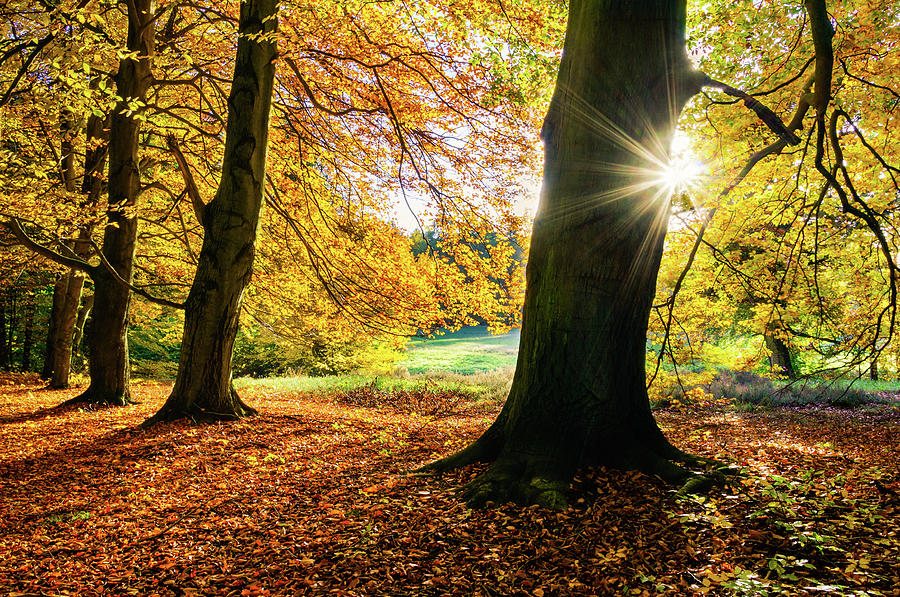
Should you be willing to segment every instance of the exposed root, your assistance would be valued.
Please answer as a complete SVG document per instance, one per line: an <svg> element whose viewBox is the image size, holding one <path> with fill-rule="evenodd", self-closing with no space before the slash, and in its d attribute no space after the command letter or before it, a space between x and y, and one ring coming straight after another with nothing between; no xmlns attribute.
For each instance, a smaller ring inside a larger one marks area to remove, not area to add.
<svg viewBox="0 0 900 597"><path fill-rule="evenodd" d="M637 468L645 473L659 478L670 485L679 486L678 494L697 494L709 492L713 487L727 484L729 476L736 474L735 469L713 459L692 455L678 450L674 457L670 458L653 454L647 455L639 462ZM699 466L708 469L715 466L715 470L707 470L699 474L675 463Z"/></svg>
<svg viewBox="0 0 900 597"><path fill-rule="evenodd" d="M567 493L569 484L561 479L531 471L527 467L495 463L490 469L462 488L461 494L464 500L472 507L491 507L509 502L513 502L520 505L537 505L552 509L563 509L568 506Z"/></svg>
<svg viewBox="0 0 900 597"><path fill-rule="evenodd" d="M439 475L445 472L477 463L490 462L496 459L503 445L502 425L503 413L497 419L476 441L460 451L416 469L412 473L418 475Z"/></svg>
<svg viewBox="0 0 900 597"><path fill-rule="evenodd" d="M480 441L477 441L462 450L451 455L432 462L412 471L411 474L426 476L437 475L472 464L490 461Z"/></svg>
<svg viewBox="0 0 900 597"><path fill-rule="evenodd" d="M87 405L98 406L118 406L122 407L137 403L131 397L129 392L119 393L102 393L92 389L89 387L86 391L60 404L61 407Z"/></svg>
<svg viewBox="0 0 900 597"><path fill-rule="evenodd" d="M218 410L211 408L205 408L194 402L170 396L165 405L155 414L141 424L141 428L147 428L162 422L169 422L185 418L189 419L196 424L209 422L236 421L246 417L256 415L258 411L242 401L234 388L232 386L225 404L220 406Z"/></svg>

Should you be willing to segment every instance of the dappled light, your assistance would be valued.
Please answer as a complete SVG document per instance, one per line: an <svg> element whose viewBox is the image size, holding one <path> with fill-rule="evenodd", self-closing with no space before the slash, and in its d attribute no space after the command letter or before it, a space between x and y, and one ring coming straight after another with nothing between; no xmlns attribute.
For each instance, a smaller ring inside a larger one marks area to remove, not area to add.
<svg viewBox="0 0 900 597"><path fill-rule="evenodd" d="M900 595L900 311L900 26L897 0L714 1L656 0L390 0L125 2L5 0L0 36L0 591L15 595L145 595L153 597L327 595Z"/></svg>
<svg viewBox="0 0 900 597"><path fill-rule="evenodd" d="M254 420L202 427L180 422L142 431L135 426L160 405L167 387L141 381L133 386L138 405L130 409L52 410L69 392L42 392L36 379L5 375L0 380L0 483L6 515L0 523L0 548L9 555L0 562L0 583L13 593L102 593L219 594L237 590L245 595L414 593L503 594L522 590L579 595L626 592L678 595L737 591L776 592L830 586L843 593L865 588L888 592L899 583L894 566L900 546L890 539L900 521L895 501L900 482L891 471L898 457L896 412L802 411L742 413L685 407L656 412L664 429L684 446L744 470L729 488L702 498L675 497L665 483L634 472L587 470L573 480L573 507L560 512L504 506L486 511L471 511L458 502L455 488L479 472L480 466L439 478L407 475L406 471L438 454L470 442L498 410L498 402L474 402L465 395L420 394L418 401L398 405L360 394L297 392L265 384L244 388L248 403L266 411Z"/></svg>

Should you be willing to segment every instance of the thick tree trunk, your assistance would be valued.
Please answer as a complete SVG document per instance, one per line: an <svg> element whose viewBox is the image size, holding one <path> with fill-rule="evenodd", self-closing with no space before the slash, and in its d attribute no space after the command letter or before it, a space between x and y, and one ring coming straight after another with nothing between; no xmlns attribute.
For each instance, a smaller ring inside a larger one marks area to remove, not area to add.
<svg viewBox="0 0 900 597"><path fill-rule="evenodd" d="M122 98L111 117L108 150L109 161L107 226L104 232L102 251L106 260L122 279L131 283L137 231L136 205L140 192L140 178L138 145L141 122L130 110L129 102L143 101L152 79L151 60L154 49L154 0L136 0L128 5L129 20L127 47L137 55L120 60L116 77L117 91ZM90 384L86 392L68 402L72 403L85 402L124 405L130 402L127 325L131 291L101 267L93 276L95 309L91 322L85 330L88 349Z"/></svg>
<svg viewBox="0 0 900 597"><path fill-rule="evenodd" d="M536 218L527 268L527 287L517 368L508 400L496 421L475 444L459 453L425 468L439 471L476 461L494 461L490 469L467 487L467 499L474 504L509 501L562 507L570 479L579 466L602 464L641 469L683 483L690 475L670 461L689 458L667 442L652 416L645 386L645 346L647 325L669 216L669 201L653 172L660 173L680 110L699 84L686 58L684 38L685 3L662 0L572 0L562 61L553 100L542 133L545 143L545 167L541 204Z"/></svg>
<svg viewBox="0 0 900 597"><path fill-rule="evenodd" d="M243 293L252 275L257 225L264 188L268 126L277 51L274 36L276 28L276 0L249 0L241 3L238 44L233 81L229 101L226 141L221 180L214 199L204 208L203 221L205 233L197 270L186 304L185 323L177 377L172 392L163 408L146 423L183 417L221 419L239 418L256 412L241 401L232 385L232 356Z"/></svg>
<svg viewBox="0 0 900 597"><path fill-rule="evenodd" d="M765 333L764 338L766 347L769 353L769 360L772 372L786 377L789 379L796 379L797 375L792 360L790 350L786 343L773 333Z"/></svg>

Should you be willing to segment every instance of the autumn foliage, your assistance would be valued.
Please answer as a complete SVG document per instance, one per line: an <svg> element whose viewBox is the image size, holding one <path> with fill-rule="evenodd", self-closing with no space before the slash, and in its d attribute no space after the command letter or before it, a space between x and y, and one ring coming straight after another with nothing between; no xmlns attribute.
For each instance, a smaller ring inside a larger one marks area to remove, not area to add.
<svg viewBox="0 0 900 597"><path fill-rule="evenodd" d="M241 391L263 414L251 421L197 427L183 421L142 430L136 425L158 408L168 389L158 383L136 383L133 392L142 404L126 410L55 409L66 392L41 393L35 379L8 375L0 380L0 485L4 515L0 525L0 581L11 594L274 595L303 594L573 594L740 594L829 592L887 594L900 590L897 573L900 488L894 465L898 457L896 410L843 411L815 409L746 413L713 409L656 411L666 433L694 452L727 460L745 471L726 490L706 498L681 498L660 481L637 473L587 470L574 479L572 507L562 511L507 506L473 511L458 501L455 489L481 471L477 466L440 479L411 476L404 471L473 440L495 414L498 406L427 389L394 405L370 393L327 396L289 393L267 385Z"/></svg>

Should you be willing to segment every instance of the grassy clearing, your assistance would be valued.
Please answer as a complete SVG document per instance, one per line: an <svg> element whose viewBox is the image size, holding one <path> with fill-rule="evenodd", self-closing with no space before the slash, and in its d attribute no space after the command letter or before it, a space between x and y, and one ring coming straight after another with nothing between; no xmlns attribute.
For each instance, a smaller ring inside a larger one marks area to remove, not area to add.
<svg viewBox="0 0 900 597"><path fill-rule="evenodd" d="M370 386L383 392L416 390L421 389L437 389L465 394L476 400L501 400L505 398L512 380L513 368L507 368L468 375L444 371L435 371L413 375L395 376L379 376L364 374L353 374L319 377L287 377L255 379L251 378L240 378L234 382L238 390L245 390L293 393L321 393L325 394L354 391L366 386Z"/></svg>
<svg viewBox="0 0 900 597"><path fill-rule="evenodd" d="M397 364L411 374L438 372L450 372L465 375L479 374L494 370L514 367L518 351L519 331L515 330L503 335L491 335L485 326L476 326L448 333L434 338L411 340L407 348L406 358Z"/></svg>

